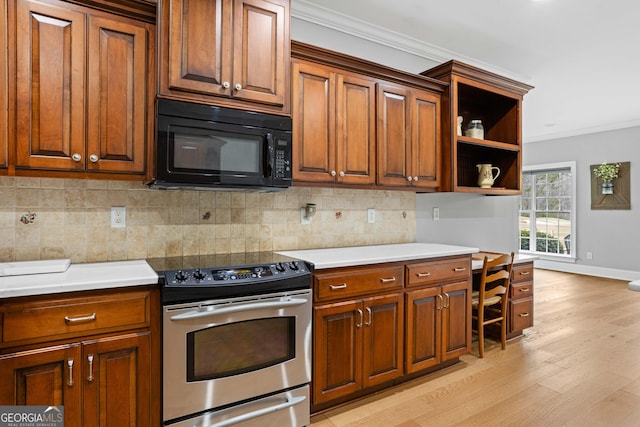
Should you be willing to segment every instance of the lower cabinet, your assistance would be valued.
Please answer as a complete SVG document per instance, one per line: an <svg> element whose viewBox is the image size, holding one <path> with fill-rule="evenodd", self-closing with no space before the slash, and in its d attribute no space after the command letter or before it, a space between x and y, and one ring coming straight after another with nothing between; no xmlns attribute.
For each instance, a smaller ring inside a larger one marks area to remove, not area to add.
<svg viewBox="0 0 640 427"><path fill-rule="evenodd" d="M363 388L379 384L397 378L403 374L403 293L392 294L334 303L314 307L314 360L313 381L314 403L321 403L352 394Z"/></svg>
<svg viewBox="0 0 640 427"><path fill-rule="evenodd" d="M65 427L95 426L153 426L159 424L159 381L150 374L159 370L159 341L154 337L150 314L155 292L116 292L112 297L105 293L101 296L60 298L56 299L33 297L33 304L29 299L4 304L1 308L2 329L11 328L12 320L28 316L25 327L41 329L46 328L55 336L67 336L70 338L49 342L42 337L4 334L0 356L0 405L21 405L64 406ZM140 306L144 312L137 316L120 313L109 305L118 303L125 308ZM50 319L62 313L59 324ZM96 307L94 303L99 300L105 301L103 307ZM111 332L101 334L101 326ZM45 318L49 325L40 324ZM12 342L26 343L12 346Z"/></svg>
<svg viewBox="0 0 640 427"><path fill-rule="evenodd" d="M533 261L513 265L512 271L512 279L510 293L508 312L507 333L507 337L511 338L522 335L524 329L533 326L533 300L534 272Z"/></svg>

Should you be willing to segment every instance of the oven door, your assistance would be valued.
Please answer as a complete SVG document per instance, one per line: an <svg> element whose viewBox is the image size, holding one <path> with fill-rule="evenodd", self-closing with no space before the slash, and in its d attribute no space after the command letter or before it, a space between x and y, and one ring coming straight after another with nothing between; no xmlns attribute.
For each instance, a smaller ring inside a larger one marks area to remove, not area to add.
<svg viewBox="0 0 640 427"><path fill-rule="evenodd" d="M310 381L311 359L310 355L311 339L311 289L265 295L164 306L163 321L163 419L167 421L302 385Z"/></svg>

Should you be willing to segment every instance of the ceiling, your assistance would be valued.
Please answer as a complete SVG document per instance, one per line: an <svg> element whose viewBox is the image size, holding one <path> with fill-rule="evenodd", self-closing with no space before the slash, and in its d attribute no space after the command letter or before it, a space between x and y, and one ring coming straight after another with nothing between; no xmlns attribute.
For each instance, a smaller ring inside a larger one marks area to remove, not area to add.
<svg viewBox="0 0 640 427"><path fill-rule="evenodd" d="M450 0L443 1L415 0L292 0L292 17L369 40L439 63L453 58L535 86L524 98L523 127L524 142L545 140L640 125L640 2L633 0ZM420 72L424 69L406 71Z"/></svg>

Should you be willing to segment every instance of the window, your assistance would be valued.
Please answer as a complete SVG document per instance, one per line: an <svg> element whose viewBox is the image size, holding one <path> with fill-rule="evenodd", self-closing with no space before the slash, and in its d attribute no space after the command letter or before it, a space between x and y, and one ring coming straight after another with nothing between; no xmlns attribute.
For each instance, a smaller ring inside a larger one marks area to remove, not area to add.
<svg viewBox="0 0 640 427"><path fill-rule="evenodd" d="M523 188L520 203L519 222L520 250L547 256L570 258L575 259L576 242L575 223L575 162L561 163L523 167Z"/></svg>

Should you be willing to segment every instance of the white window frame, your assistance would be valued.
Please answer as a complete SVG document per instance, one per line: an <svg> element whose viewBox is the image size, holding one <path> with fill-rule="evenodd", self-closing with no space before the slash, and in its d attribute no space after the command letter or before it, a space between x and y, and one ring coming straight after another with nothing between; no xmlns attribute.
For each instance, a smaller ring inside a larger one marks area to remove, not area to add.
<svg viewBox="0 0 640 427"><path fill-rule="evenodd" d="M540 259L544 259L556 261L575 263L577 258L577 243L578 237L576 232L577 186L576 161L570 161L568 162L562 162L523 166L523 172L540 172L551 171L561 169L570 169L572 179L571 186L572 193L570 219L571 217L571 237L570 254L555 254L530 250L519 250L520 253L537 256ZM530 247L536 248L535 231L531 236ZM534 217L529 220L535 224L535 209L531 209ZM518 226L518 249L520 246L520 230ZM535 199L532 206L535 207ZM518 216L520 217L520 208Z"/></svg>

